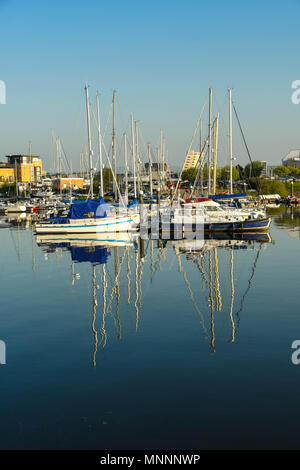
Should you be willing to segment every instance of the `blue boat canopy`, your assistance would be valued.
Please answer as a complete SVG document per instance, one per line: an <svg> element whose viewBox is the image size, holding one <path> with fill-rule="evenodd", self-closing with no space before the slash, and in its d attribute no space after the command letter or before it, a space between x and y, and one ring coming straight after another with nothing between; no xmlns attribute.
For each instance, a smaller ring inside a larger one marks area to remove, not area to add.
<svg viewBox="0 0 300 470"><path fill-rule="evenodd" d="M88 200L84 202L73 203L70 208L68 218L75 219L80 219L88 217L95 218L102 218L107 216L108 205L105 202L103 198L92 200Z"/></svg>

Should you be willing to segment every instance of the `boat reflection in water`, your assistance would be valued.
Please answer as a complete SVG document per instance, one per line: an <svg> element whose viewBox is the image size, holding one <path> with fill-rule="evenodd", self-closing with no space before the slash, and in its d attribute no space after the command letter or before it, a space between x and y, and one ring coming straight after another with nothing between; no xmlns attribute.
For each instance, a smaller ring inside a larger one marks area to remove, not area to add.
<svg viewBox="0 0 300 470"><path fill-rule="evenodd" d="M135 330L138 331L140 315L143 305L143 286L148 294L150 290L156 295L153 283L156 272L163 271L164 265L177 259L179 273L183 275L183 284L187 288L180 291L182 296L186 296L191 300L193 307L199 316L204 336L209 343L212 352L216 352L215 311L227 313L230 326L230 342L234 342L244 302L249 291L261 250L264 245L271 242L269 233L213 234L202 240L142 240L137 234L119 233L121 234L59 235L37 235L37 242L47 254L59 250L69 251L71 255L71 281L73 286L80 278L80 274L75 272L75 263L91 263L92 273L92 316L91 327L94 343L92 362L96 367L96 355L99 348L104 349L108 341L106 321L108 314L112 316L118 340L122 338L122 326L119 312L121 300L128 306L122 305L122 309L132 306L135 313ZM242 295L235 296L234 263L234 251L252 249L255 253L253 262L250 266L246 287ZM125 283L126 299L120 299L120 283ZM101 313L100 327L96 327L97 306ZM202 296L197 300L199 296L199 274L202 281ZM230 287L228 290L228 271L230 275ZM196 292L192 287L193 281L197 285ZM101 307L98 306L98 297L101 297ZM239 306L235 308L235 300L239 300ZM230 254L229 258L223 256L226 251ZM195 273L191 271L191 266L195 268Z"/></svg>
<svg viewBox="0 0 300 470"><path fill-rule="evenodd" d="M189 296L200 319L205 338L209 341L212 353L216 353L215 316L215 312L220 312L224 310L222 302L221 285L222 280L226 284L226 279L222 278L219 273L219 263L218 252L222 250L226 250L230 252L230 256L227 269L230 273L230 303L228 311L228 318L230 323L231 335L229 342L234 343L236 335L236 330L239 326L240 320L240 314L242 311L245 299L251 287L251 284L262 246L272 241L268 232L264 233L226 234L213 234L209 239L201 240L182 240L178 241L174 244L174 248L178 263L179 272L182 272ZM250 248L256 250L255 258L250 270L247 286L240 300L239 307L234 316L235 289L234 274L234 250L244 250ZM188 261L192 261L201 274L202 282L202 290L207 291L209 327L206 327L205 318L196 301L186 272L183 267L182 256Z"/></svg>
<svg viewBox="0 0 300 470"><path fill-rule="evenodd" d="M72 286L80 278L80 274L75 272L75 263L90 262L92 267L92 320L91 327L94 339L94 347L92 363L96 367L96 357L98 346L105 348L107 341L107 335L105 325L106 317L111 308L114 298L116 302L116 311L115 318L117 319L118 331L118 338L121 339L121 323L119 314L120 292L120 275L125 256L127 253L128 263L128 269L130 269L130 258L129 249L137 247L136 239L138 234L122 232L122 233L79 234L57 235L40 235L36 237L37 243L40 246L48 253L54 252L58 249L69 251L71 255ZM97 264L102 266L101 278L103 303L102 306L102 321L100 329L100 341L98 337L98 332L95 325L98 302L97 295L97 291L100 287L97 282L96 271ZM106 264L112 248L114 252L115 266L115 276L114 283L109 293L108 288ZM118 250L121 246L124 250L123 256L120 260ZM130 284L128 284L128 297L130 297Z"/></svg>

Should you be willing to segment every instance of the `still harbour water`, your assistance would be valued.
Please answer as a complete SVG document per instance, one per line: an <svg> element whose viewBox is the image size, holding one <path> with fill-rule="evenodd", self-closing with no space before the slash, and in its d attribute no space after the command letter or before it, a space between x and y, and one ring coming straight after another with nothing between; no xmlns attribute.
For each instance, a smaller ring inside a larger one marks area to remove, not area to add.
<svg viewBox="0 0 300 470"><path fill-rule="evenodd" d="M270 237L259 241L237 240L206 240L204 246L192 245L191 241L145 241L143 247L138 239L95 248L94 242L56 240L56 244L34 237L31 229L16 226L0 229L1 295L0 338L6 345L6 365L0 365L0 449L299 449L300 406L299 401L300 367L291 362L291 343L300 337L299 289L300 271L300 211L283 208L274 211Z"/></svg>

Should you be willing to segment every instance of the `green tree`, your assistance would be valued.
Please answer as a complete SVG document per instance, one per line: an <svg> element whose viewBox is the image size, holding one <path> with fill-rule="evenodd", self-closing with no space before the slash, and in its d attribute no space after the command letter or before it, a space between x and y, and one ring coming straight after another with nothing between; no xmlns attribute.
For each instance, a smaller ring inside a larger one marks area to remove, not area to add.
<svg viewBox="0 0 300 470"><path fill-rule="evenodd" d="M274 180L269 181L265 179L262 179L260 183L261 189L263 194L278 194L281 196L285 196L289 194L289 189L285 182Z"/></svg>
<svg viewBox="0 0 300 470"><path fill-rule="evenodd" d="M194 182L197 175L198 169L194 167L192 168L190 168L182 172L182 176L181 177L182 181L188 181L191 183L193 183Z"/></svg>
<svg viewBox="0 0 300 470"><path fill-rule="evenodd" d="M288 176L290 174L289 170L290 169L282 165L278 165L274 170L275 175L279 176L277 177L281 177Z"/></svg>
<svg viewBox="0 0 300 470"><path fill-rule="evenodd" d="M290 167L288 168L289 172L289 175L295 178L299 178L300 174L300 169L298 168Z"/></svg>
<svg viewBox="0 0 300 470"><path fill-rule="evenodd" d="M261 161L254 161L253 163L249 163L249 164L245 166L245 173L248 178L251 177L260 177L261 174L263 169L263 163L262 165Z"/></svg>
<svg viewBox="0 0 300 470"><path fill-rule="evenodd" d="M227 166L218 169L217 174L218 179L225 181L229 181L230 175L230 169L229 165L225 165ZM239 172L234 166L232 169L232 177L234 181L238 180L239 178Z"/></svg>
<svg viewBox="0 0 300 470"><path fill-rule="evenodd" d="M112 190L113 184L113 175L111 169L105 167L103 170L103 177L104 193L109 191ZM93 186L94 192L96 195L99 191L100 181L100 172L97 172L94 176L94 184ZM117 180L119 183L119 178L117 175Z"/></svg>

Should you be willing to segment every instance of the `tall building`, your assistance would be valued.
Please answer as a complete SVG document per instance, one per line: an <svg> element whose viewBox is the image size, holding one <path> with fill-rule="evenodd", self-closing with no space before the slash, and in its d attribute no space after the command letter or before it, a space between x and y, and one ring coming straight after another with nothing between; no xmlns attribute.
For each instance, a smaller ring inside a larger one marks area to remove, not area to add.
<svg viewBox="0 0 300 470"><path fill-rule="evenodd" d="M188 170L188 169L196 167L198 163L200 156L200 152L195 152L197 151L190 150L189 152L188 150L183 166L182 171Z"/></svg>
<svg viewBox="0 0 300 470"><path fill-rule="evenodd" d="M262 165L262 169L261 176L263 177L267 177L267 167L268 169L267 161L261 161Z"/></svg>
<svg viewBox="0 0 300 470"><path fill-rule="evenodd" d="M31 155L7 155L8 163L0 163L0 183L12 183L16 181L24 183L35 183L40 181L42 176L42 162L39 156Z"/></svg>

